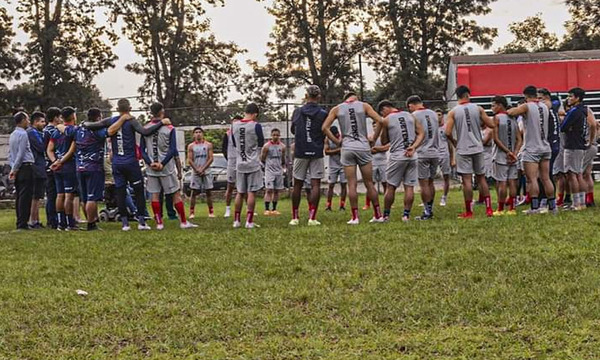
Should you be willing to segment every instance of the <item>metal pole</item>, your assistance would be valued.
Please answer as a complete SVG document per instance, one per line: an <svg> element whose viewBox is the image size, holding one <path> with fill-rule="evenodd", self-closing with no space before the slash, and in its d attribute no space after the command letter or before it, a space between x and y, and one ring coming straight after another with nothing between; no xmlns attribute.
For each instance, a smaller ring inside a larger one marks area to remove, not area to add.
<svg viewBox="0 0 600 360"><path fill-rule="evenodd" d="M363 81L362 62L362 58L361 54L358 55L359 63L359 67L360 85L360 97L363 102L364 100L364 90Z"/></svg>

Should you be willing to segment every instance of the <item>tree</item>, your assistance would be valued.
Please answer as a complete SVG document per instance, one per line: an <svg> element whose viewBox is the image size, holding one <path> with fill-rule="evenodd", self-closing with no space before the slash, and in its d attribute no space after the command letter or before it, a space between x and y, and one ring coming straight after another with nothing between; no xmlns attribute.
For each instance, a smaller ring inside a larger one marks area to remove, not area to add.
<svg viewBox="0 0 600 360"><path fill-rule="evenodd" d="M168 108L184 105L184 96L189 93L198 94L203 98L213 101L220 101L229 90L228 84L239 75L240 69L235 56L243 52L235 43L218 42L214 35L210 33L210 21L204 18L206 4L223 4L223 0L103 0L102 3L108 6L114 18L121 17L124 21L124 32L134 45L136 53L143 58L142 62L127 65L129 71L145 76L145 82L139 90L142 95L154 96Z"/></svg>
<svg viewBox="0 0 600 360"><path fill-rule="evenodd" d="M104 26L98 26L94 18L94 12L98 2L94 0L79 0L75 2L67 0L19 0L17 9L20 14L20 26L29 36L29 41L26 45L26 56L25 71L35 83L41 84L41 95L39 105L44 107L62 101L62 92L66 86L77 82L78 86L88 87L94 77L108 68L113 67L116 57L112 51L112 45L116 43L117 36Z"/></svg>
<svg viewBox="0 0 600 360"><path fill-rule="evenodd" d="M523 22L514 22L509 25L510 32L514 35L515 39L499 49L495 52L504 54L517 53L557 51L559 41L556 35L547 31L546 26L540 14L526 18Z"/></svg>
<svg viewBox="0 0 600 360"><path fill-rule="evenodd" d="M4 7L0 7L0 83L0 88L6 88L6 84L1 82L3 80L7 80L18 79L20 74L20 62L18 57L19 53L17 46L13 41L15 34L12 28L13 19L12 18Z"/></svg>
<svg viewBox="0 0 600 360"><path fill-rule="evenodd" d="M272 92L282 99L291 99L294 90L303 85L315 84L321 86L324 103L339 101L343 91L356 85L359 81L357 69L354 63L357 55L365 50L372 43L360 33L350 35L351 26L358 24L361 13L359 9L365 6L365 0L274 0L272 5L268 8L269 13L275 17L275 25L271 33L271 41L268 42L267 63L261 66L256 62L249 62L254 74L245 78L247 86L242 86L240 90L249 94L253 99L265 101Z"/></svg>
<svg viewBox="0 0 600 360"><path fill-rule="evenodd" d="M596 0L567 0L566 2L569 7L569 11L571 15L571 19L566 22L567 33L561 46L561 50L583 50L600 49L600 3Z"/></svg>

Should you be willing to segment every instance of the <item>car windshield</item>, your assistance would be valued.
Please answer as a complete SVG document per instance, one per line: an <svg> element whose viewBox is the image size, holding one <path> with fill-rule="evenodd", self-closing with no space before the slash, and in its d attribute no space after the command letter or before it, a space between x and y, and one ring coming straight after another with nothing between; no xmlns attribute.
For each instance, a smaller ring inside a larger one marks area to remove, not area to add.
<svg viewBox="0 0 600 360"><path fill-rule="evenodd" d="M213 162L212 166L214 167L227 168L227 161L224 157L220 156L215 156Z"/></svg>

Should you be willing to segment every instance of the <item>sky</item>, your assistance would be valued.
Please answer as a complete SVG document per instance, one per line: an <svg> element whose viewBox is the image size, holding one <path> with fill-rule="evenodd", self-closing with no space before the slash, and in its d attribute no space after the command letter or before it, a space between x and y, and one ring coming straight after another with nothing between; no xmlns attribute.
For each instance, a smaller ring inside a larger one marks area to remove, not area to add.
<svg viewBox="0 0 600 360"><path fill-rule="evenodd" d="M266 8L273 0L267 0L260 3L254 0L226 0L226 7L209 7L206 14L211 20L212 30L220 41L232 41L248 51L238 58L243 71L250 71L245 61L252 59L264 64L265 59L266 45L274 20L267 12ZM476 17L477 21L484 26L496 27L499 33L492 47L487 50L474 46L472 54L480 54L491 53L496 49L511 41L512 37L508 29L510 23L522 20L529 16L541 13L549 31L555 33L560 37L565 34L564 24L569 16L564 0L539 0L535 1L517 0L499 0L491 4L492 12L486 16ZM104 97L114 98L137 95L137 89L143 82L143 77L125 71L125 66L129 63L139 60L128 40L124 36L114 50L119 58L114 69L109 69L94 80ZM371 87L376 80L376 76L370 69L366 69L365 74L367 87ZM16 18L14 25L17 32L18 41L24 42L28 39L18 28ZM236 92L230 92L227 100L235 100L242 97ZM10 0L9 12L15 16L15 0Z"/></svg>

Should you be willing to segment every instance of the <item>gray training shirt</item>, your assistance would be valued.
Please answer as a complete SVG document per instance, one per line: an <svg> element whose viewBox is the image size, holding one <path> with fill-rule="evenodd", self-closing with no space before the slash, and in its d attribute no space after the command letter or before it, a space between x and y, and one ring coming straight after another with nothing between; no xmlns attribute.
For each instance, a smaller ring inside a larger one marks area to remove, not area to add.
<svg viewBox="0 0 600 360"><path fill-rule="evenodd" d="M401 111L397 112L394 112L388 115L388 124L387 128L390 145L389 155L390 159L395 161L402 160L417 160L416 152L411 158L406 157L405 152L414 142L416 138L416 131L415 118L409 113L405 111Z"/></svg>
<svg viewBox="0 0 600 360"><path fill-rule="evenodd" d="M505 145L513 154L516 149L517 135L518 127L517 120L509 116L505 113L500 113L495 115L498 120L498 128L497 126L498 137L501 143ZM493 158L496 163L503 165L507 165L507 154L497 146L494 146L494 151Z"/></svg>
<svg viewBox="0 0 600 360"><path fill-rule="evenodd" d="M378 152L374 154L373 153L373 157L372 164L374 166L386 166L387 164L387 152ZM382 139L378 138L375 144L375 146L382 146L381 140Z"/></svg>
<svg viewBox="0 0 600 360"><path fill-rule="evenodd" d="M194 142L192 148L194 165L197 167L203 167L206 163L208 159L209 150L209 146L207 142L205 141L200 143L198 142Z"/></svg>
<svg viewBox="0 0 600 360"><path fill-rule="evenodd" d="M439 156L439 147L438 130L439 126L438 122L437 115L433 110L427 109L414 111L413 114L421 123L424 131L424 138L423 142L417 151L420 159L430 158L437 159Z"/></svg>
<svg viewBox="0 0 600 360"><path fill-rule="evenodd" d="M268 148L268 150L265 162L265 171L267 174L278 175L282 175L283 173L282 161L283 151L283 144L279 143L273 143L270 141L265 144Z"/></svg>
<svg viewBox="0 0 600 360"><path fill-rule="evenodd" d="M338 151L338 153L333 155L329 155L329 169L342 169L343 167L341 163L341 155ZM328 146L330 150L336 150L338 147L335 143L328 139L326 139Z"/></svg>
<svg viewBox="0 0 600 360"><path fill-rule="evenodd" d="M367 118L364 109L364 103L359 101L355 101L353 102L346 102L339 105L337 117L340 127L340 131L342 135L342 149L349 150L370 151L370 147L368 139L367 124Z"/></svg>
<svg viewBox="0 0 600 360"><path fill-rule="evenodd" d="M482 140L480 110L478 105L472 103L458 104L453 110L454 112L454 128L456 135L457 146L456 150L458 155L471 155L484 152Z"/></svg>
<svg viewBox="0 0 600 360"><path fill-rule="evenodd" d="M541 102L528 102L527 105L528 109L527 113L523 116L524 130L524 143L528 153L535 154L543 154L552 152L548 139L549 119L549 111L546 105Z"/></svg>
<svg viewBox="0 0 600 360"><path fill-rule="evenodd" d="M237 159L236 160L236 170L240 173L252 173L261 170L259 140L259 136L256 129L261 125L254 121L240 120L241 121L236 121L232 124L233 138L235 143Z"/></svg>

